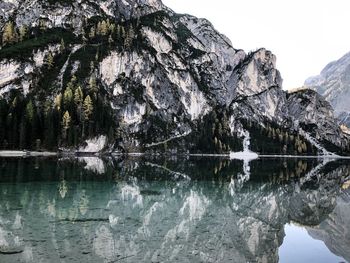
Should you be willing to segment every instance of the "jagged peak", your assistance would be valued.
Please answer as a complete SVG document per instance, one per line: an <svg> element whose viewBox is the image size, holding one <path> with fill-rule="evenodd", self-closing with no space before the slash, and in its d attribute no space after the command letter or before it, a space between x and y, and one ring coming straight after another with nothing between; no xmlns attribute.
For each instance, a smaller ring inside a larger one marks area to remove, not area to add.
<svg viewBox="0 0 350 263"><path fill-rule="evenodd" d="M342 70L344 70L345 67L350 64L350 52L348 52L348 53L344 55L339 59L331 62L327 64L325 68L321 71L321 75L327 75L329 71L332 71L339 70L339 68Z"/></svg>
<svg viewBox="0 0 350 263"><path fill-rule="evenodd" d="M63 26L66 24L79 24L83 19L95 16L108 16L117 20L127 20L134 17L138 17L162 10L171 10L164 6L161 0L97 0L93 1L87 0L60 0L56 1L52 0L6 0L0 2L0 28L2 28L6 22L10 20L15 21L16 25L37 26L39 19L46 19L51 21L52 26Z"/></svg>

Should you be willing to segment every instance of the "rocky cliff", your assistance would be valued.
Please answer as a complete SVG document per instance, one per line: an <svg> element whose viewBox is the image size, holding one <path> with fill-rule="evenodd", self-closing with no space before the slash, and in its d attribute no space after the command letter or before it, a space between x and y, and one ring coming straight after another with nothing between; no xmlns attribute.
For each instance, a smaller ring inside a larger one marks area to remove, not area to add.
<svg viewBox="0 0 350 263"><path fill-rule="evenodd" d="M336 116L337 116L341 124L346 124L349 128L350 124L350 105L349 101L350 95L350 53L348 53L338 60L330 63L321 71L320 75L313 77L311 77L305 81L305 85L316 90L318 92L328 101L329 101L334 108Z"/></svg>
<svg viewBox="0 0 350 263"><path fill-rule="evenodd" d="M347 154L349 150L349 136L341 131L328 104L313 91L289 94L282 90L282 79L276 67L276 56L263 48L247 54L242 50L233 48L229 40L214 29L209 21L188 15L176 14L157 0L137 1L46 1L20 0L0 2L0 26L3 32L2 45L0 52L0 93L2 97L0 104L0 139L3 148L44 148L48 149L80 147L88 138L103 142L98 148L113 151L131 152L140 151L147 152L164 151L174 153L225 153L242 149L243 138L249 135L252 141L252 149L261 153L286 154Z"/></svg>

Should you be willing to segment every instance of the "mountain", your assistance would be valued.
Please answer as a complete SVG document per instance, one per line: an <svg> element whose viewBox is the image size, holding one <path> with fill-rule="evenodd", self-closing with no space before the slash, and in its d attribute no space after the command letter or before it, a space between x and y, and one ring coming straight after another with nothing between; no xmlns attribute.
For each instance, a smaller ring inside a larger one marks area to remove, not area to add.
<svg viewBox="0 0 350 263"><path fill-rule="evenodd" d="M233 48L229 39L215 30L209 21L188 15L176 14L157 0L80 1L8 0L0 2L0 26L2 30L2 47L0 51L0 140L2 148L53 149L78 149L82 151L114 150L119 152L222 153L242 150L243 139L250 139L252 151L269 154L349 154L349 136L341 130L333 115L332 107L316 92L305 90L289 93L282 90L282 79L276 67L276 57L269 51L263 48L247 54L242 50Z"/></svg>
<svg viewBox="0 0 350 263"><path fill-rule="evenodd" d="M305 82L305 85L315 90L321 94L328 101L329 101L334 108L336 116L339 120L341 124L344 124L350 127L350 106L349 102L350 96L350 52L338 60L330 63L321 71L320 75L313 77L308 78Z"/></svg>

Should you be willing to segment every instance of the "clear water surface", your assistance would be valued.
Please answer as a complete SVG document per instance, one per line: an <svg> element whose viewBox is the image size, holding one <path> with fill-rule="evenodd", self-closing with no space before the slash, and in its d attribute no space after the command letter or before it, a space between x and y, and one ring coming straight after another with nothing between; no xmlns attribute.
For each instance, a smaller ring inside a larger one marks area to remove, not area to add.
<svg viewBox="0 0 350 263"><path fill-rule="evenodd" d="M198 262L350 262L350 161L308 159L260 159L248 162L218 158L191 157L187 158L110 158L82 157L78 158L0 158L0 262Z"/></svg>

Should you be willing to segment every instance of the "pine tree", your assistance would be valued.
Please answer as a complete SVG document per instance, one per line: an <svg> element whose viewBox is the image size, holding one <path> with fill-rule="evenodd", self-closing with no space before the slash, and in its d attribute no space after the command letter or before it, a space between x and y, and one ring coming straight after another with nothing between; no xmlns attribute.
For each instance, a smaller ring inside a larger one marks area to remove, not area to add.
<svg viewBox="0 0 350 263"><path fill-rule="evenodd" d="M101 26L102 28L101 23L102 22L98 22L96 29L96 35L101 35L101 30L102 32Z"/></svg>
<svg viewBox="0 0 350 263"><path fill-rule="evenodd" d="M222 143L219 139L218 144L218 152L221 153L222 153L222 148L223 150Z"/></svg>
<svg viewBox="0 0 350 263"><path fill-rule="evenodd" d="M11 105L12 109L13 108L17 107L18 102L18 98L16 97L15 97L12 102Z"/></svg>
<svg viewBox="0 0 350 263"><path fill-rule="evenodd" d="M73 97L73 93L71 88L69 87L67 87L64 93L63 103L64 103L65 108L66 110L72 101Z"/></svg>
<svg viewBox="0 0 350 263"><path fill-rule="evenodd" d="M132 41L135 37L135 32L133 26L131 25L129 29L129 30L128 34Z"/></svg>
<svg viewBox="0 0 350 263"><path fill-rule="evenodd" d="M111 25L110 20L108 19L106 20L107 34L109 32Z"/></svg>
<svg viewBox="0 0 350 263"><path fill-rule="evenodd" d="M126 34L125 29L122 25L121 28L121 34L120 34L123 39L127 38L126 37Z"/></svg>
<svg viewBox="0 0 350 263"><path fill-rule="evenodd" d="M92 73L94 70L94 61L91 61L90 64L90 72Z"/></svg>
<svg viewBox="0 0 350 263"><path fill-rule="evenodd" d="M26 26L22 25L19 29L19 37L20 41L22 41L26 38L28 29L27 28Z"/></svg>
<svg viewBox="0 0 350 263"><path fill-rule="evenodd" d="M26 129L25 122L22 118L22 120L20 124L19 139L19 147L20 149L24 149L26 146Z"/></svg>
<svg viewBox="0 0 350 263"><path fill-rule="evenodd" d="M83 96L83 92L80 86L78 86L74 93L74 102L76 106L76 111L79 121L80 124L82 120L82 112Z"/></svg>
<svg viewBox="0 0 350 263"><path fill-rule="evenodd" d="M90 28L89 37L90 39L95 38L96 34L96 30L94 26Z"/></svg>
<svg viewBox="0 0 350 263"><path fill-rule="evenodd" d="M86 37L86 33L84 29L82 31L82 37L83 45L87 45L86 44L88 40Z"/></svg>
<svg viewBox="0 0 350 263"><path fill-rule="evenodd" d="M66 139L67 137L67 131L70 127L71 119L70 115L68 111L66 111L63 116L62 121L62 131L63 139Z"/></svg>
<svg viewBox="0 0 350 263"><path fill-rule="evenodd" d="M114 42L112 37L113 36L109 35L108 40L109 45L112 46L110 45Z"/></svg>
<svg viewBox="0 0 350 263"><path fill-rule="evenodd" d="M70 81L73 85L75 85L77 81L77 79L76 75L73 74Z"/></svg>
<svg viewBox="0 0 350 263"><path fill-rule="evenodd" d="M75 90L74 95L74 102L77 107L82 106L83 98L83 94L82 90L80 86L77 86L79 87Z"/></svg>
<svg viewBox="0 0 350 263"><path fill-rule="evenodd" d="M60 52L63 53L65 49L65 43L63 38L61 38L60 48Z"/></svg>
<svg viewBox="0 0 350 263"><path fill-rule="evenodd" d="M90 96L88 94L85 99L83 104L84 116L85 121L88 121L93 112L93 106L92 101Z"/></svg>
<svg viewBox="0 0 350 263"><path fill-rule="evenodd" d="M33 120L34 114L34 107L32 102L31 100L27 103L26 108L26 117L29 122L31 122Z"/></svg>
<svg viewBox="0 0 350 263"><path fill-rule="evenodd" d="M44 110L43 108L44 112L44 116L46 117L49 113L51 109L51 104L53 103L49 100L46 100L44 104Z"/></svg>
<svg viewBox="0 0 350 263"><path fill-rule="evenodd" d="M116 25L113 23L112 22L109 26L109 30L111 34L114 34L116 30Z"/></svg>
<svg viewBox="0 0 350 263"><path fill-rule="evenodd" d="M109 28L109 27L105 21L102 21L100 24L100 34L103 36L107 35Z"/></svg>
<svg viewBox="0 0 350 263"><path fill-rule="evenodd" d="M46 22L45 21L41 19L39 22L39 27L41 31L45 31L47 27L46 24Z"/></svg>
<svg viewBox="0 0 350 263"><path fill-rule="evenodd" d="M61 93L59 94L55 97L54 103L55 107L59 112L61 108L62 98L62 94Z"/></svg>
<svg viewBox="0 0 350 263"><path fill-rule="evenodd" d="M46 64L47 64L49 69L50 69L52 68L54 64L54 60L53 55L51 52L49 52L46 59Z"/></svg>
<svg viewBox="0 0 350 263"><path fill-rule="evenodd" d="M129 28L128 32L125 37L124 42L124 46L126 49L130 49L132 45L134 37L135 37L135 33L132 24Z"/></svg>
<svg viewBox="0 0 350 263"><path fill-rule="evenodd" d="M17 39L16 34L15 28L13 22L9 21L11 22L6 23L4 27L3 35L2 36L2 40L3 44L10 44L16 42Z"/></svg>
<svg viewBox="0 0 350 263"><path fill-rule="evenodd" d="M116 31L116 35L117 39L120 39L122 36L121 31L121 27L118 23Z"/></svg>
<svg viewBox="0 0 350 263"><path fill-rule="evenodd" d="M307 151L307 146L305 142L303 142L302 145L302 151L306 153Z"/></svg>
<svg viewBox="0 0 350 263"><path fill-rule="evenodd" d="M97 79L93 76L91 76L89 82L89 87L88 85L89 92L95 96L98 90L96 80Z"/></svg>

